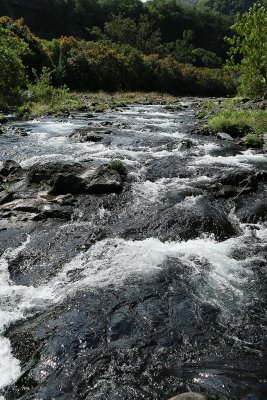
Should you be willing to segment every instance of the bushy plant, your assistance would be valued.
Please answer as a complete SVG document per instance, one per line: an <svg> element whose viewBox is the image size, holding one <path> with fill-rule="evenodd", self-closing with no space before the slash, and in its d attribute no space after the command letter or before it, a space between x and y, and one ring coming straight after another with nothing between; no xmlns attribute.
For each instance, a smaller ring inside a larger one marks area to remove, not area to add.
<svg viewBox="0 0 267 400"><path fill-rule="evenodd" d="M52 72L48 68L44 67L40 76L36 76L35 83L29 85L29 97L31 101L40 102L47 104L52 104L59 103L63 100L67 98L69 89L65 86L59 88L55 88L52 84Z"/></svg>
<svg viewBox="0 0 267 400"><path fill-rule="evenodd" d="M262 143L263 143L262 138L262 137L256 134L247 134L244 138L245 143L249 145L249 146L256 147L261 147Z"/></svg>
<svg viewBox="0 0 267 400"><path fill-rule="evenodd" d="M237 137L242 137L251 134L255 134L260 135L266 132L267 120L267 111L263 110L243 110L227 109L214 116L209 119L209 123L211 127L218 131L223 131ZM249 139L254 137L248 136Z"/></svg>
<svg viewBox="0 0 267 400"><path fill-rule="evenodd" d="M114 170L121 174L125 174L126 172L126 168L122 161L120 160L114 159L109 162L109 167Z"/></svg>

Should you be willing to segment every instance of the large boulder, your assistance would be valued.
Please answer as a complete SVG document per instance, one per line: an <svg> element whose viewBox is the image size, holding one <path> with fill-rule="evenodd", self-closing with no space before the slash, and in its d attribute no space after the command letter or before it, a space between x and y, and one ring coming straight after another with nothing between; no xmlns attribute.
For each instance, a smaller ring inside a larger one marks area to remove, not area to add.
<svg viewBox="0 0 267 400"><path fill-rule="evenodd" d="M27 179L29 184L39 184L44 181L49 182L56 174L63 173L61 174L70 173L77 173L82 171L82 165L78 163L73 164L69 164L57 162L48 162L50 163L43 164L37 163L33 165L28 169L27 174Z"/></svg>
<svg viewBox="0 0 267 400"><path fill-rule="evenodd" d="M50 192L49 190L49 194L56 195L74 194L81 193L84 191L85 186L83 181L80 177L75 175L71 173L61 173L59 174L58 174L51 180L50 185L52 186Z"/></svg>
<svg viewBox="0 0 267 400"><path fill-rule="evenodd" d="M85 191L90 194L103 194L118 193L122 191L123 185L122 177L119 173L108 166L100 166L94 170L88 171L83 176L84 181L85 185Z"/></svg>

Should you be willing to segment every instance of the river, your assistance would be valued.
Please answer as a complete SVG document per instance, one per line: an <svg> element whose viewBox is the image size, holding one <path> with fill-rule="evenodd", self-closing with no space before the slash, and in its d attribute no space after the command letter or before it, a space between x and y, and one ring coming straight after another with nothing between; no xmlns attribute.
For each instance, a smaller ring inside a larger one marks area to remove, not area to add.
<svg viewBox="0 0 267 400"><path fill-rule="evenodd" d="M165 400L179 393L194 391L222 400L262 400L267 398L266 305L267 267L266 181L267 157L263 151L245 149L233 142L195 134L197 99L182 99L180 110L172 112L159 105L133 105L120 110L98 114L88 121L82 114L69 119L60 120L52 117L23 122L12 121L9 126L26 129L29 136L20 136L10 133L0 136L0 163L7 159L16 160L26 172L34 163L63 162L97 166L115 159L122 160L127 169L123 192L105 195L77 195L65 209L72 215L68 218L34 219L35 211L20 207L14 216L8 203L0 206L0 384L2 399L45 400L132 400L136 399ZM236 195L218 194L213 187L221 178L236 173L244 174L257 183L250 191L244 185ZM72 131L89 125L94 128L105 127L111 131L99 142L81 142L68 138ZM22 200L29 204L34 200L30 189ZM50 210L55 199L48 198L43 209ZM45 197L41 189L37 194Z"/></svg>

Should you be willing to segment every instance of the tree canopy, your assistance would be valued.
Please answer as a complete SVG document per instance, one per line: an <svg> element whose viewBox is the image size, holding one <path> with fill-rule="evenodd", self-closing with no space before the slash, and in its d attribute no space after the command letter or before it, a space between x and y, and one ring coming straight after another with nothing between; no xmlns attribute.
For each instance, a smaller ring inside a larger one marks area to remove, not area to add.
<svg viewBox="0 0 267 400"><path fill-rule="evenodd" d="M228 42L230 46L228 66L241 72L241 80L239 89L241 94L252 97L261 95L267 90L267 7L263 4L255 5L246 13L239 17L237 21L232 27L235 34L232 38L228 38Z"/></svg>

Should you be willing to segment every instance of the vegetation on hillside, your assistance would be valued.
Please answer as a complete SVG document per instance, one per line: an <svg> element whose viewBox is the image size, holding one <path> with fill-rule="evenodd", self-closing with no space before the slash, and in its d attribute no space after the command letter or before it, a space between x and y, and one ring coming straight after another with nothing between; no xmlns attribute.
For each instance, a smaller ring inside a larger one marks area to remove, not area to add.
<svg viewBox="0 0 267 400"><path fill-rule="evenodd" d="M81 92L102 90L111 91L155 91L181 95L222 96L234 94L236 89L236 76L241 75L240 91L248 96L263 93L266 77L266 6L255 6L236 21L231 17L210 10L207 5L216 8L215 4L202 4L203 8L186 7L179 4L174 0L150 0L146 3L136 0L35 0L31 2L24 0L3 0L0 5L0 12L10 15L0 17L0 104L3 110L7 104L19 105L21 114L51 110L59 112L70 106L72 96L69 91ZM228 63L234 71L224 69L227 53L227 44L224 39L225 34L229 36L230 52L230 59ZM236 36L231 37L230 30L231 24ZM25 17L25 21L20 18L15 20L10 17ZM259 26L263 26L258 35L257 30Z"/></svg>

